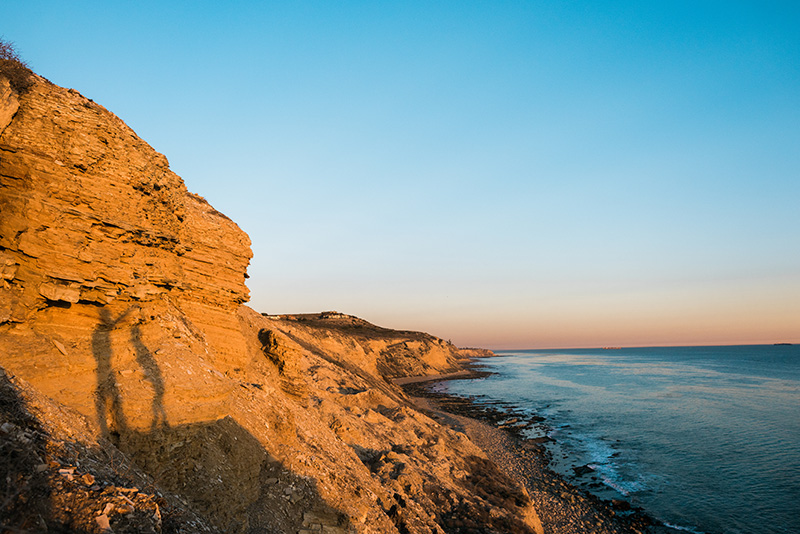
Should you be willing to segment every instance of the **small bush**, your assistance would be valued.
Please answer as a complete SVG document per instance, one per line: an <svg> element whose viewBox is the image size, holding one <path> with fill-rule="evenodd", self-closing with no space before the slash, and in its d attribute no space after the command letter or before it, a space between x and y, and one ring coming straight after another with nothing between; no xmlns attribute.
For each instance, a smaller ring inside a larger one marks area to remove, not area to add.
<svg viewBox="0 0 800 534"><path fill-rule="evenodd" d="M9 81L12 88L19 92L25 92L33 83L32 72L28 66L17 54L12 43L4 40L0 39L0 75L5 76Z"/></svg>

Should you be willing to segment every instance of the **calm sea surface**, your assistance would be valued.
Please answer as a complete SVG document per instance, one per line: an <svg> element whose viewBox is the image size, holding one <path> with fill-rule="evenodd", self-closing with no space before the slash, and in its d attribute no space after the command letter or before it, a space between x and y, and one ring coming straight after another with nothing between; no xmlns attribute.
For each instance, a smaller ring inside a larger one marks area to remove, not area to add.
<svg viewBox="0 0 800 534"><path fill-rule="evenodd" d="M688 531L707 533L800 533L800 345L786 346L746 346L500 351L498 357L479 360L490 370L498 374L483 379L450 381L441 385L451 394L478 397L478 401L504 401L524 411L546 417L544 422L529 430L531 437L549 436L554 469L581 486L605 498L625 498L665 523Z"/></svg>

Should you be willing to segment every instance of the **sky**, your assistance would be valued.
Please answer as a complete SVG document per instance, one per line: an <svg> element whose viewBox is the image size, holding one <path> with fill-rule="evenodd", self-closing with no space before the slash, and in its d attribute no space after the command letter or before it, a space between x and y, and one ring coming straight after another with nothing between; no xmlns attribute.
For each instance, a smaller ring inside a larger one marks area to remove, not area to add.
<svg viewBox="0 0 800 534"><path fill-rule="evenodd" d="M113 111L167 159L192 192L202 195L250 235L254 257L249 269L250 307L271 314L338 310L390 328L422 330L464 346L531 348L800 342L800 3L725 1L404 1L170 1L104 2L27 0L0 5L0 33L36 71L58 85L74 88Z"/></svg>

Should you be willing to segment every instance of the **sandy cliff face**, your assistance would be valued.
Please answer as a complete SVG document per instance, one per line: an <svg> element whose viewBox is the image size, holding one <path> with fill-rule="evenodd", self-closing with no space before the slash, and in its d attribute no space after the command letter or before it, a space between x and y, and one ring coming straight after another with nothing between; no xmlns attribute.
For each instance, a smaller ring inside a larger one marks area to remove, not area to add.
<svg viewBox="0 0 800 534"><path fill-rule="evenodd" d="M318 314L269 316L271 327L287 336L302 346L319 348L330 354L346 355L346 361L373 375L389 379L410 376L421 376L431 374L441 374L458 369L462 361L472 354L429 334L419 332L399 331L378 327L362 319L337 312L325 312Z"/></svg>
<svg viewBox="0 0 800 534"><path fill-rule="evenodd" d="M0 365L11 378L2 391L34 416L19 417L20 410L0 401L0 445L33 460L13 473L17 488L39 487L37 494L10 492L17 526L57 529L69 524L100 533L102 524L78 519L75 510L108 517L116 532L137 532L144 526L124 521L140 512L151 532L193 531L187 524L153 519L161 491L177 517L203 517L203 528L227 532L428 533L433 532L532 532L536 517L526 493L498 471L468 439L414 409L390 378L453 370L461 355L455 347L426 334L390 331L342 314L266 318L246 307L245 271L250 257L249 239L235 224L185 188L164 159L110 112L79 94L37 79L28 92L18 95L0 77ZM143 510L108 507L107 488L132 479L155 488L140 500ZM61 471L67 463L97 480L71 495L88 495L81 506L63 504ZM120 455L132 466L122 474L100 467L97 458ZM47 499L46 506L26 507L16 499ZM35 457L18 452L36 436Z"/></svg>
<svg viewBox="0 0 800 534"><path fill-rule="evenodd" d="M101 408L94 396L98 380L109 381L107 400L112 403L115 388L135 390L142 382L152 390L135 393L141 396L165 395L166 381L181 381L166 368L150 373L161 353L202 352L210 365L236 367L246 358L234 310L249 297L244 281L246 267L251 256L248 237L236 225L186 189L181 179L169 170L167 160L135 135L121 120L97 104L76 93L38 79L26 94L15 95L5 80L0 80L0 263L3 281L0 291L0 348L5 354L5 364L55 399L75 405L88 416ZM212 384L198 395L218 400L225 385ZM130 425L146 424L131 410ZM112 367L125 373L113 378Z"/></svg>

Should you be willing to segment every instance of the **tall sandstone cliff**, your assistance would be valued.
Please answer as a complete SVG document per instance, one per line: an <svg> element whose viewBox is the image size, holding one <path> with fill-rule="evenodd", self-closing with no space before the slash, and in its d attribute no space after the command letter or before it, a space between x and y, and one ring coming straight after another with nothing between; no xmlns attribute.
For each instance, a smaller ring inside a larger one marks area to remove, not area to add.
<svg viewBox="0 0 800 534"><path fill-rule="evenodd" d="M34 77L32 86L20 95L0 75L0 363L5 377L0 389L0 444L10 457L29 458L6 468L3 511L16 528L45 532L67 528L102 533L105 519L116 532L310 532L347 533L533 532L537 518L525 492L504 475L467 438L416 410L391 378L455 370L462 355L452 345L427 334L384 330L347 315L264 317L243 305L249 296L244 282L251 253L247 234L201 198L189 192L165 159L108 110L75 92ZM145 485L163 501L124 489L128 504L109 501L122 483ZM87 480L83 489L63 489L75 480ZM81 506L63 497L86 494ZM173 513L167 521L157 501ZM139 511L144 523L129 524Z"/></svg>
<svg viewBox="0 0 800 534"><path fill-rule="evenodd" d="M139 138L116 116L77 93L39 80L22 95L15 94L6 81L0 82L0 261L4 286L0 290L0 322L4 329L0 347L12 361L16 372L53 397L77 406L87 415L95 411L95 367L109 367L112 356L123 367L143 358L136 346L142 343L151 351L205 351L210 363L233 368L242 365L245 355L234 310L249 297L244 282L246 267L251 256L248 237L236 225L186 189L181 179L169 170L167 160ZM228 385L212 384L198 398L217 399ZM118 339L123 325L130 326L141 341Z"/></svg>

